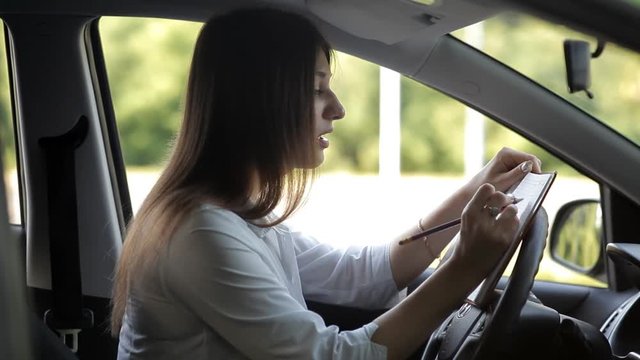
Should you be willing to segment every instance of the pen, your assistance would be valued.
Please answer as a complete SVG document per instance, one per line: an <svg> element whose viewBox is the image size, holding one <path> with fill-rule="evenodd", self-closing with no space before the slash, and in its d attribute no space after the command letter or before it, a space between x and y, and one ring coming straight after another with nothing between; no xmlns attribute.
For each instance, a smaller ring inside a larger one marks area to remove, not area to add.
<svg viewBox="0 0 640 360"><path fill-rule="evenodd" d="M457 218L457 219L447 222L425 230L425 231L418 233L403 239L399 241L399 245L403 245L416 240L424 238L429 235L448 229L461 223L461 218ZM523 198L515 198L511 204L516 204L523 200ZM501 210L502 210L507 206L503 206Z"/></svg>

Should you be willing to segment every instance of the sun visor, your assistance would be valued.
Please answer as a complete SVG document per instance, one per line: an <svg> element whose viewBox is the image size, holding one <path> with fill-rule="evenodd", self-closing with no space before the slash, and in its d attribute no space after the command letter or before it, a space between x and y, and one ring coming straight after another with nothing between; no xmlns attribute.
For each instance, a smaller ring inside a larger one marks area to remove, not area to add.
<svg viewBox="0 0 640 360"><path fill-rule="evenodd" d="M498 10L480 4L476 1L456 0L434 0L432 4L428 5L407 0L306 0L307 8L322 20L344 31L361 38L380 41L386 44L394 44L405 40L419 32L422 36L437 37L477 22L496 14Z"/></svg>

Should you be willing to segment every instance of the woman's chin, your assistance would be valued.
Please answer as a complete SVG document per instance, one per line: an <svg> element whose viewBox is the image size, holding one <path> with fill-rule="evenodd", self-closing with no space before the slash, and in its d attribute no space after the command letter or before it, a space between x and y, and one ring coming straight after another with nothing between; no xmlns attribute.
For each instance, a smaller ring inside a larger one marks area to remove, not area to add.
<svg viewBox="0 0 640 360"><path fill-rule="evenodd" d="M313 169L319 167L324 161L325 160L323 151L319 150L321 151L316 152L314 155L313 159L308 161L302 162L300 162L296 168L301 169Z"/></svg>
<svg viewBox="0 0 640 360"><path fill-rule="evenodd" d="M323 163L325 159L324 152L325 151L321 150L317 152L316 152L314 165L313 168L315 168L319 166Z"/></svg>

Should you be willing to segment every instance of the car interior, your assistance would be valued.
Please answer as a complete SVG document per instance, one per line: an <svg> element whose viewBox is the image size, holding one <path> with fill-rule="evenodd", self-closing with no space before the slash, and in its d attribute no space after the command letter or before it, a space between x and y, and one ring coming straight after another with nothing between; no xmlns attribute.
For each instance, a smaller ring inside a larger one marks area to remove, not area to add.
<svg viewBox="0 0 640 360"><path fill-rule="evenodd" d="M134 215L99 26L101 17L143 17L203 22L215 14L246 6L273 6L301 13L312 20L337 50L392 70L484 114L494 122L522 136L598 184L599 199L566 203L551 220L541 211L520 250L512 276L502 276L496 288L496 306L477 314L472 325L455 323L456 311L413 357L420 359L488 359L497 357L514 359L539 358L564 333L564 358L600 358L640 359L640 239L636 228L640 213L640 143L528 77L451 33L508 11L527 13L635 52L640 51L640 4L624 1L573 1L371 0L187 0L129 1L23 0L1 2L0 15L4 28L10 108L8 112L15 142L19 222L9 222L7 184L0 188L0 318L5 319L0 338L0 359L116 359L117 341L108 332L112 278L128 222ZM597 260L585 269L557 256L556 263L603 282L603 287L534 280L543 251L552 253L567 236L580 247L580 232L566 234L576 214L591 206L598 215ZM377 317L386 309L367 310L309 301L308 308L322 315L327 324L337 324L343 330L355 329ZM588 83L578 69L572 83L580 90L587 90ZM431 267L408 289L408 293L435 270ZM572 61L579 65L589 61L577 54ZM464 336L451 340L457 325Z"/></svg>

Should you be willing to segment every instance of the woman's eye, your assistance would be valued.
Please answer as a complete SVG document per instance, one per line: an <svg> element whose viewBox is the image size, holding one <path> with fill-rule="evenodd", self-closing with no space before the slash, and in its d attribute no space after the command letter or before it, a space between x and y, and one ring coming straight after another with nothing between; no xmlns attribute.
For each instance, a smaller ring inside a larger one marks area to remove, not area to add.
<svg viewBox="0 0 640 360"><path fill-rule="evenodd" d="M324 94L324 90L318 89L314 89L314 94L319 96L320 95Z"/></svg>

